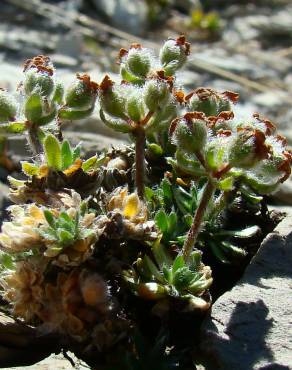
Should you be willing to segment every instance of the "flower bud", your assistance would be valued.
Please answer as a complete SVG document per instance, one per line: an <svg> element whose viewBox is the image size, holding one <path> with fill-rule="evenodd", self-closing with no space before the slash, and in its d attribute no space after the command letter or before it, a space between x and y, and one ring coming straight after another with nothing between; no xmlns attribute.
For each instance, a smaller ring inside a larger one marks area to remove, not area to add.
<svg viewBox="0 0 292 370"><path fill-rule="evenodd" d="M196 94L194 94L190 100L190 107L192 111L201 112L203 112L207 117L212 116L216 116L217 114L217 107L218 109L217 103L215 97L211 96L206 98L207 99L202 99Z"/></svg>
<svg viewBox="0 0 292 370"><path fill-rule="evenodd" d="M253 166L257 162L267 157L269 152L269 148L265 143L265 137L264 133L257 129L253 130L251 127L243 128L238 129L237 135L234 139L229 151L229 162L231 166L237 167L248 168Z"/></svg>
<svg viewBox="0 0 292 370"><path fill-rule="evenodd" d="M134 47L129 50L129 51L126 58L125 66L128 71L135 76L141 78L145 78L149 72L151 67L151 61L149 53L147 49L143 49L140 47Z"/></svg>
<svg viewBox="0 0 292 370"><path fill-rule="evenodd" d="M54 82L52 78L52 77L45 73L40 73L34 70L27 72L24 82L24 87L26 95L30 95L33 91L37 91L42 95L47 97L48 96L53 92L54 86Z"/></svg>
<svg viewBox="0 0 292 370"><path fill-rule="evenodd" d="M14 119L16 115L17 111L17 104L14 98L11 96L5 91L1 89L0 90L0 123L9 121Z"/></svg>
<svg viewBox="0 0 292 370"><path fill-rule="evenodd" d="M129 118L135 122L137 122L141 120L143 118L144 114L143 103L141 98L137 93L137 91L136 91L130 95L127 100L126 105L126 110L129 117Z"/></svg>
<svg viewBox="0 0 292 370"><path fill-rule="evenodd" d="M67 91L65 97L65 103L67 107L87 110L94 105L96 98L98 85L90 79L90 78L87 74L81 75L77 74L77 81L72 84Z"/></svg>
<svg viewBox="0 0 292 370"><path fill-rule="evenodd" d="M27 60L24 67L25 76L24 85L24 90L27 96L36 91L47 98L53 92L54 88L54 80L53 76L54 70L49 58L41 55L28 60Z"/></svg>
<svg viewBox="0 0 292 370"><path fill-rule="evenodd" d="M181 36L176 40L171 39L167 40L163 46L160 51L160 61L162 65L166 75L169 76L173 75L177 69L181 68L186 61L188 54L189 56L189 52L190 44L185 41L185 37Z"/></svg>
<svg viewBox="0 0 292 370"><path fill-rule="evenodd" d="M124 96L123 86L115 86L113 82L110 80L109 76L105 76L103 80L100 85L100 92L99 97L102 110L108 114L114 117L120 118L127 119L125 112L126 100L125 94Z"/></svg>
<svg viewBox="0 0 292 370"><path fill-rule="evenodd" d="M173 144L175 144L179 149L184 151L188 153L194 153L200 150L205 146L207 139L207 129L206 122L198 115L194 113L187 113L182 117L174 120L171 125L169 132Z"/></svg>
<svg viewBox="0 0 292 370"><path fill-rule="evenodd" d="M212 116L216 116L225 111L230 111L232 107L231 108L231 103L236 103L238 98L238 94L228 91L222 93L218 93L212 89L204 88L199 88L192 93L189 102L190 106L193 111L203 112L208 117Z"/></svg>
<svg viewBox="0 0 292 370"><path fill-rule="evenodd" d="M157 80L149 80L145 85L144 89L143 94L144 101L148 109L152 112L156 111L158 107L161 107L169 99L169 95L170 95L168 86L165 82L161 82Z"/></svg>

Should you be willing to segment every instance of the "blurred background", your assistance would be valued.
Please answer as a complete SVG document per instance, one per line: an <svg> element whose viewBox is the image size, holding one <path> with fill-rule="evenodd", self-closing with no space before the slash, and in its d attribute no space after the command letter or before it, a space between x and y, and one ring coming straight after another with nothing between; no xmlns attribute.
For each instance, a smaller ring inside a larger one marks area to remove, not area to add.
<svg viewBox="0 0 292 370"><path fill-rule="evenodd" d="M253 112L260 112L274 121L279 125L281 133L292 143L292 0L108 0L0 0L0 86L13 90L22 78L22 64L26 59L38 54L48 54L57 68L58 73L65 83L72 81L75 72L88 72L95 81L99 82L105 73L109 73L114 79L119 67L115 62L118 50L122 47L128 48L131 43L138 42L147 47L158 49L163 40L184 33L192 43L191 56L184 70L179 73L179 81L188 91L201 86L212 87L220 91L231 90L240 93L240 102L235 109L240 117L250 117ZM108 131L98 120L98 114L91 118L68 128L75 140L87 141L87 148L95 148L98 142L104 145L114 144L122 139L117 136L109 137L114 133ZM292 203L291 182L287 182L285 194L280 195L286 203ZM17 139L12 146L17 150ZM19 149L24 149L20 141Z"/></svg>

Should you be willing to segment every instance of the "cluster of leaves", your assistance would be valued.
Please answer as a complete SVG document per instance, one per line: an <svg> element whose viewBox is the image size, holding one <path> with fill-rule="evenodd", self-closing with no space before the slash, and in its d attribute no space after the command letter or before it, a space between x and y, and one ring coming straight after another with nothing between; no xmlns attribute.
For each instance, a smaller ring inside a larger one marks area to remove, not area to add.
<svg viewBox="0 0 292 370"><path fill-rule="evenodd" d="M250 207L259 208L264 194L268 194L289 177L292 156L283 137L277 134L273 123L256 115L247 121L238 121L231 111L239 96L229 91L218 93L210 89L199 88L188 94L184 93L176 80L175 72L184 65L190 50L190 44L182 37L165 41L158 56L138 44L132 45L129 50L122 49L119 54L121 82L115 83L106 75L99 85L85 75L78 75L75 83L64 92L61 84L54 79L55 72L48 57L39 56L25 63L25 79L20 88L21 98L18 103L6 91L0 91L0 133L26 133L34 156L33 161L21 162L26 180L11 179L11 198L20 205L11 208L11 221L4 222L0 236L1 248L6 251L0 257L5 297L9 300L16 316L22 317L28 322L35 318L82 343L91 340L99 353L114 348L138 323L139 309L131 303L136 299L149 300L154 315L162 316L173 309L185 311L208 310L212 301L208 290L213 282L211 268L205 265L205 256L211 253L222 263L233 263L242 259L249 251L241 245L259 233L258 225L246 224L235 229L229 227L228 212L238 196L244 198ZM84 160L80 154L80 146L72 147L68 140L62 138L62 121L83 118L93 113L97 96L100 104L100 118L110 129L130 135L134 145L123 150L111 150ZM126 360L128 368L142 368L146 354L137 345ZM165 368L170 358L164 357L165 351L158 346L148 357ZM87 210L88 201L93 211ZM135 172L135 180L129 175Z"/></svg>
<svg viewBox="0 0 292 370"><path fill-rule="evenodd" d="M179 177L174 180L164 178L159 185L152 188L146 188L145 195L157 226L161 232L162 236L162 242L168 245L180 245L182 246L187 236L187 232L191 226L192 222L193 216L197 208L205 186L205 181L196 183L192 182L190 186L186 186ZM248 240L261 232L259 227L255 225L238 230L227 230L224 226L224 218L212 217L212 213L216 212L216 202L209 205L209 210L204 219L204 223L198 239L198 247L201 251L208 250L222 263L230 263L235 260L246 256L247 252L236 243L242 239ZM253 196L252 201L260 202L263 198Z"/></svg>
<svg viewBox="0 0 292 370"><path fill-rule="evenodd" d="M66 211L62 211L57 217L49 210L44 210L44 215L49 226L44 226L38 230L38 231L43 238L48 241L52 241L50 248L46 253L47 256L57 255L62 252L63 249L74 244L76 241L85 239L94 236L94 232L91 228L87 228L81 227L79 220L85 215L86 210L86 206L84 203L81 208L81 214L78 210L74 217L70 216Z"/></svg>
<svg viewBox="0 0 292 370"><path fill-rule="evenodd" d="M159 300L166 297L180 298L187 301L190 306L203 309L208 308L210 303L199 297L212 285L211 270L207 267L202 265L201 260L201 253L197 251L192 252L189 260L185 261L183 256L179 255L173 260L166 250L164 246L158 242L152 246L153 255L152 259L146 255L141 259L140 257L136 263L136 269L138 273L128 274L125 275L126 279L131 286L135 294L145 299L152 300Z"/></svg>

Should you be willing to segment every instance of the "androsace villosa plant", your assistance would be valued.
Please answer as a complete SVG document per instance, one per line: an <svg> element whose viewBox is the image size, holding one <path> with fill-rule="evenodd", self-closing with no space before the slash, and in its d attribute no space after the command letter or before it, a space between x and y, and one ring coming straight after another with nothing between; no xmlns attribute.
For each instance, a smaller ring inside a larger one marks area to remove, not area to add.
<svg viewBox="0 0 292 370"><path fill-rule="evenodd" d="M273 123L257 114L246 121L236 119L232 109L239 95L229 91L219 93L207 88L197 88L186 95L176 78L176 71L184 65L190 52L190 44L182 37L166 40L157 56L137 43L119 53L120 81L114 82L108 75L99 83L93 82L89 76L78 74L71 86L65 89L55 76L55 69L47 56L37 56L25 63L23 80L15 95L0 90L0 134L26 135L32 155L31 160L21 162L23 175L16 178L9 177L11 199L16 204L9 207L10 219L3 223L0 238L1 293L13 316L42 331L58 333L65 348L78 348L78 354L88 362L109 369L153 369L162 370L180 366L179 352L165 333L172 331L173 317L196 314L208 310L211 304L212 268L245 265L255 251L248 246L262 231L257 219L263 214L264 197L290 176L291 156L285 138L278 134ZM100 151L94 157L82 158L80 145L73 147L62 130L63 123L87 117L98 112L105 125L128 136L134 145ZM150 347L148 341L159 333L159 339Z"/></svg>

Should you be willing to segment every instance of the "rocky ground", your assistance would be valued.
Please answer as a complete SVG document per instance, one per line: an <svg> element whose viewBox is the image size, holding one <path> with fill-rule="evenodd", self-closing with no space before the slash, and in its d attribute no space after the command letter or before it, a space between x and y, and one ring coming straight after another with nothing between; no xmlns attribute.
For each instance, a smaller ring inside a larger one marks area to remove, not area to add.
<svg viewBox="0 0 292 370"><path fill-rule="evenodd" d="M74 72L89 72L94 80L99 81L105 73L116 74L117 68L113 61L119 48L135 41L156 48L163 39L184 32L192 42L192 53L186 68L179 75L180 81L189 91L202 85L220 90L232 90L240 93L240 102L236 108L237 114L247 118L254 112L260 112L276 122L288 141L292 145L292 108L292 0L274 0L234 1L230 0L204 1L204 12L217 11L220 25L212 32L203 25L197 28L189 26L192 8L199 3L194 0L177 1L159 11L153 26L149 26L149 9L144 1L116 0L69 0L65 1L51 0L48 6L38 0L2 0L0 16L0 86L13 90L22 78L21 64L29 57L42 53L50 55L64 81L69 84ZM231 352L223 360L221 354L229 345L228 339L236 337L234 326L244 324L238 319L231 328L227 324L236 310L243 312L242 319L245 324L244 312L253 311L266 318L265 322L270 325L268 313L270 308L274 320L280 320L281 314L272 306L268 309L264 291L258 300L243 299L244 294L250 295L250 277L255 275L255 264L264 265L258 260L265 257L263 252L253 263L242 281L243 287L239 287L220 298L213 308L212 316L204 328L203 336L217 348L216 356L223 370L234 370L238 368L224 365L229 356L237 355ZM96 116L69 128L67 134L77 141L82 140L89 151L99 147L122 143L123 138L115 136L105 128ZM271 201L280 205L281 210L287 210L292 204L292 181L288 180L273 197ZM66 359L54 357L28 369L69 369L71 365ZM286 359L274 362L278 367L261 362L257 368L252 360L241 369L290 369L286 365ZM18 138L11 141L10 148L19 158L25 154L24 141ZM267 277L267 292L273 292L275 280ZM281 351L273 338L268 344L270 351ZM292 258L287 245L280 258ZM3 203L7 192L5 185L0 183ZM285 266L286 274L280 284L285 288L289 274ZM247 342L237 338L233 350ZM279 296L289 293L281 290ZM227 306L229 311L221 317ZM271 249L274 241L269 241ZM252 321L246 325L255 325ZM246 329L243 325L243 337ZM285 347L292 349L289 343Z"/></svg>

